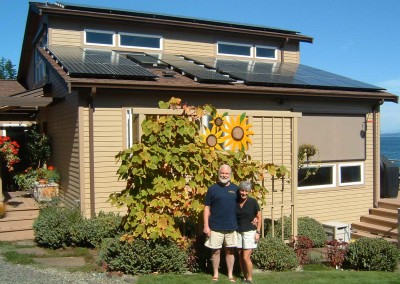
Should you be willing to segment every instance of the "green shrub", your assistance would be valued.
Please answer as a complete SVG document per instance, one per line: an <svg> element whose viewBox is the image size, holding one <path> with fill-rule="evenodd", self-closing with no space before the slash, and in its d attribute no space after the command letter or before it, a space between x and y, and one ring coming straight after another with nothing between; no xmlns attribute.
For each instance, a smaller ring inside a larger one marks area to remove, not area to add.
<svg viewBox="0 0 400 284"><path fill-rule="evenodd" d="M281 239L268 237L268 238L261 238L258 244L258 248L253 252L252 257L253 262L254 266L260 269L265 270L273 270L278 271L289 270L297 267L299 264L294 250L287 246Z"/></svg>
<svg viewBox="0 0 400 284"><path fill-rule="evenodd" d="M383 239L375 238L361 238L350 244L348 250L347 256L347 260L351 265L357 269L364 270L394 271L396 267L399 260L399 251L394 245Z"/></svg>
<svg viewBox="0 0 400 284"><path fill-rule="evenodd" d="M323 247L326 242L326 234L323 227L321 223L312 218L308 217L298 217L298 232L297 236L305 236L311 239L313 243L313 247ZM284 239L288 239L292 236L291 227L291 220L288 216L284 216ZM281 233L282 219L278 219L275 223L275 237L281 237ZM267 233L267 234L271 234L271 227Z"/></svg>
<svg viewBox="0 0 400 284"><path fill-rule="evenodd" d="M322 264L323 260L323 253L321 251L317 251L311 250L309 256L309 264Z"/></svg>
<svg viewBox="0 0 400 284"><path fill-rule="evenodd" d="M118 235L120 235L120 231L119 227L121 223L122 217L113 213L108 213L100 212L98 216L88 219L84 218L81 222L76 223L72 225L70 233L72 242L75 246L84 247L98 247L105 238L113 238Z"/></svg>
<svg viewBox="0 0 400 284"><path fill-rule="evenodd" d="M187 255L185 251L177 246L173 241L167 240L150 240L136 239L131 242L125 241L121 241L119 237L118 237L104 243L100 251L99 259L103 267L107 268L110 271L120 271L131 275L154 273L181 273L187 270L186 265Z"/></svg>
<svg viewBox="0 0 400 284"><path fill-rule="evenodd" d="M35 241L41 246L55 249L57 248L69 246L71 243L71 238L70 232L73 224L82 222L82 217L79 209L75 208L66 208L53 206L49 206L41 209L38 218L34 220L33 228L35 237Z"/></svg>

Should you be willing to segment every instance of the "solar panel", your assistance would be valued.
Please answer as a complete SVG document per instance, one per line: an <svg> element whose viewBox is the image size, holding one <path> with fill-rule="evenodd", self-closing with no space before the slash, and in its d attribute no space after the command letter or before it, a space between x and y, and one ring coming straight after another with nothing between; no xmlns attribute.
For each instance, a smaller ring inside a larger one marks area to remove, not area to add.
<svg viewBox="0 0 400 284"><path fill-rule="evenodd" d="M130 79L136 79L149 80L158 78L158 77L146 69L113 51L97 49L83 49L79 47L69 46L49 46L48 49L58 62L67 72L71 77L84 77L88 76L93 77L108 77Z"/></svg>
<svg viewBox="0 0 400 284"><path fill-rule="evenodd" d="M183 74L187 76L191 77L195 80L202 83L208 82L209 83L227 83L235 81L228 77L218 73L216 70L211 70L204 67L198 65L191 61L186 60L185 58L174 55L161 53L162 54L145 54L157 59L178 70Z"/></svg>
<svg viewBox="0 0 400 284"><path fill-rule="evenodd" d="M227 74L234 79L241 80L246 84L253 85L278 85L293 87L299 87L297 86L312 88L345 89L368 90L385 90L379 87L332 73L319 69L301 64L274 62L261 62L261 61L225 59L209 57L193 56L184 56L188 59L192 60L198 64L202 64L209 68L214 68L219 72L223 74Z"/></svg>
<svg viewBox="0 0 400 284"><path fill-rule="evenodd" d="M161 67L165 67L168 65L158 59L158 55L156 53L154 56L150 56L146 54L142 53L123 53L121 54L127 57L125 58L127 58L141 65L142 66L146 66Z"/></svg>

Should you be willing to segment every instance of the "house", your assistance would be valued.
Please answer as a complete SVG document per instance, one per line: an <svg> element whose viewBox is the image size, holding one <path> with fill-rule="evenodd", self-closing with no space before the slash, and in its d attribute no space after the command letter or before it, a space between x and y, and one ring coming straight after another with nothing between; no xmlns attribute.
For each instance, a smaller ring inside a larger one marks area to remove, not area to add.
<svg viewBox="0 0 400 284"><path fill-rule="evenodd" d="M338 221L348 224L354 222L379 200L380 168L379 142L380 105L385 102L398 102L398 97L378 87L305 65L300 64L300 44L312 43L313 39L294 31L250 25L86 6L63 3L30 2L17 80L27 90L47 89L42 98L52 98L52 104L38 107L36 122L52 137L54 150L53 162L62 174L61 197L66 204L79 205L85 216L92 216L101 211L115 210L108 201L110 193L119 191L125 186L124 181L117 181L115 155L140 138L140 122L148 115L173 114L176 110L160 110L157 104L159 100L167 101L172 97L178 97L192 105L212 104L220 111L235 115L246 113L254 133L249 151L253 158L286 166L293 173L290 184L273 183L266 176L265 183L270 190L266 206L262 209L265 218L278 218L284 215L313 217L321 222ZM314 144L320 152L312 158L321 167L315 177L299 184L297 155L299 144Z"/></svg>

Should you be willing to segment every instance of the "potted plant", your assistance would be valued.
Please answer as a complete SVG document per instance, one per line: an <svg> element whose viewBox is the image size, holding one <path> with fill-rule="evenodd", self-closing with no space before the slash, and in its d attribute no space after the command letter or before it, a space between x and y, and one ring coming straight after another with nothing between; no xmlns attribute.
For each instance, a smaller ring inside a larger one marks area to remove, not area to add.
<svg viewBox="0 0 400 284"><path fill-rule="evenodd" d="M15 175L13 178L16 184L20 190L24 190L27 191L32 190L35 184L36 181L37 183L37 174L35 170L30 167L23 172Z"/></svg>
<svg viewBox="0 0 400 284"><path fill-rule="evenodd" d="M46 168L44 167L37 169L36 174L37 172L37 180L38 180L40 184L53 183L58 183L60 179L60 176L58 172L53 166L50 166Z"/></svg>

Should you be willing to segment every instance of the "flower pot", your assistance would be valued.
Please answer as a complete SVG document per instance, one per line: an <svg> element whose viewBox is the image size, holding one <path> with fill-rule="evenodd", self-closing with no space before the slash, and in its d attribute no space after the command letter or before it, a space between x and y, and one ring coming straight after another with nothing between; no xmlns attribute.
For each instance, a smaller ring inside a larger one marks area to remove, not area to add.
<svg viewBox="0 0 400 284"><path fill-rule="evenodd" d="M41 178L43 179L39 179L39 184L47 184L48 183L47 179Z"/></svg>

